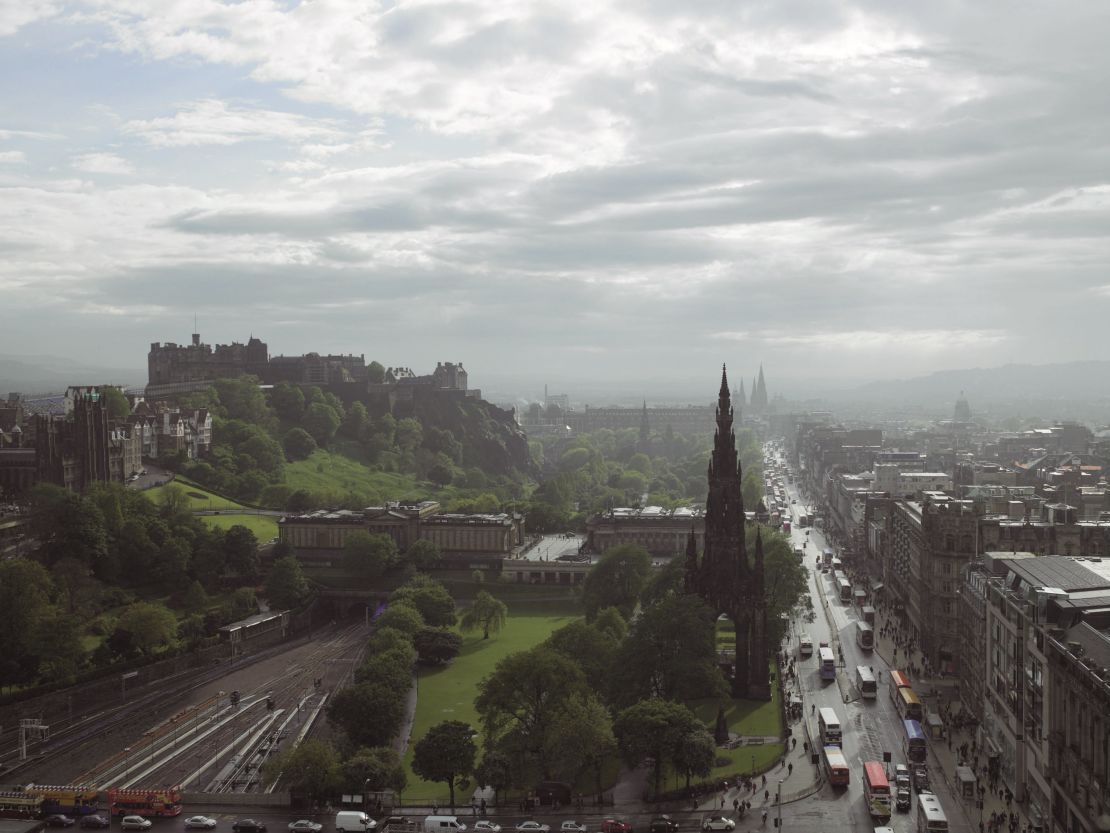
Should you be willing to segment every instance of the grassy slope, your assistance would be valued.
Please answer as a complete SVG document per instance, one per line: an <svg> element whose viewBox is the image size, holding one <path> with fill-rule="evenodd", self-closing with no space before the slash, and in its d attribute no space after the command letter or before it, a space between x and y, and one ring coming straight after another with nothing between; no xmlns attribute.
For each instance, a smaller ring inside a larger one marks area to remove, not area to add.
<svg viewBox="0 0 1110 833"><path fill-rule="evenodd" d="M189 497L189 505L192 510L225 510L246 509L242 505L234 501L216 495L182 477L177 477L172 484L184 488ZM156 504L161 503L161 496L168 486L158 486L142 492L146 497Z"/></svg>
<svg viewBox="0 0 1110 833"><path fill-rule="evenodd" d="M425 782L410 771L413 745L434 725L445 720L462 720L478 728L479 722L474 706L479 681L491 672L498 661L509 654L530 648L546 639L553 631L579 618L581 614L577 605L559 602L549 604L534 602L523 604L509 600L510 616L502 632L484 641L480 632L465 634L461 655L447 668L421 669L418 675L418 703L405 762L409 780L405 798L447 799L448 793L445 784Z"/></svg>
<svg viewBox="0 0 1110 833"><path fill-rule="evenodd" d="M314 492L331 492L335 493L356 492L378 493L386 499L407 499L423 497L437 490L430 484L420 484L412 476L374 470L358 461L342 454L318 449L306 460L288 463L285 468L285 482L292 489L303 489Z"/></svg>
<svg viewBox="0 0 1110 833"><path fill-rule="evenodd" d="M235 525L245 526L253 532L260 543L265 543L278 536L278 529L277 518L270 516L247 514L230 513L226 514L201 516L201 520L210 527L222 530L226 530Z"/></svg>

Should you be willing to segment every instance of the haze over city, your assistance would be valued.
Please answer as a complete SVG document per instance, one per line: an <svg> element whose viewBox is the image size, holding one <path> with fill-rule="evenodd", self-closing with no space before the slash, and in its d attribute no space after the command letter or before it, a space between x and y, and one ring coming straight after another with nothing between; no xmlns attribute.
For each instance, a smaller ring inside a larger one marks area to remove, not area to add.
<svg viewBox="0 0 1110 833"><path fill-rule="evenodd" d="M187 340L195 313L207 342L246 340L253 330L280 351L362 352L385 363L425 367L452 356L480 374L574 377L581 380L680 379L729 358L749 378L761 360L781 380L898 378L949 368L1110 358L1101 330L1108 310L1106 40L1110 10L1101 4L905 3L500 4L31 2L0 6L0 293L0 355L78 355L100 366L138 367L150 341Z"/></svg>

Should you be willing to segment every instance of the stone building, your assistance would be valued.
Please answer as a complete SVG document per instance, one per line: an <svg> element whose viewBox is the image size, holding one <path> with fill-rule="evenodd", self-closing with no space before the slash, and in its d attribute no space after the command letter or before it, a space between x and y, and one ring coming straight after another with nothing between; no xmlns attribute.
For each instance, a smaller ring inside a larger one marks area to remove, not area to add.
<svg viewBox="0 0 1110 833"><path fill-rule="evenodd" d="M73 399L73 410L70 416L36 414L35 437L36 477L39 482L50 482L79 492L95 482L122 482L142 468L142 437L123 423L109 419L107 408L95 389L89 392L76 394Z"/></svg>
<svg viewBox="0 0 1110 833"><path fill-rule="evenodd" d="M245 345L237 342L227 345L210 345L201 343L199 333L193 333L190 345L181 345L171 342L164 344L157 342L152 343L148 355L148 385L160 385L207 381L250 374L263 378L266 373L269 357L267 344L252 336Z"/></svg>
<svg viewBox="0 0 1110 833"><path fill-rule="evenodd" d="M614 546L629 544L641 546L653 556L660 557L682 556L686 550L688 537L693 533L698 550L704 549L705 516L701 509L678 508L669 511L655 505L642 508L615 508L588 518L586 544L587 552L602 553Z"/></svg>
<svg viewBox="0 0 1110 833"><path fill-rule="evenodd" d="M892 593L903 604L912 635L934 669L946 673L954 673L959 652L959 637L957 595L966 565L976 554L977 516L971 501L958 501L940 493L926 493L924 501L893 501L887 519L887 555L889 559L885 575Z"/></svg>
<svg viewBox="0 0 1110 833"><path fill-rule="evenodd" d="M279 539L294 547L299 557L306 560L331 562L340 556L347 537L354 532L389 535L402 553L418 540L428 540L436 544L446 558L464 559L469 556L505 557L524 544L524 517L518 514L464 514L442 513L436 501L416 502L391 502L357 512L349 510L324 510L298 515L284 516L279 522Z"/></svg>

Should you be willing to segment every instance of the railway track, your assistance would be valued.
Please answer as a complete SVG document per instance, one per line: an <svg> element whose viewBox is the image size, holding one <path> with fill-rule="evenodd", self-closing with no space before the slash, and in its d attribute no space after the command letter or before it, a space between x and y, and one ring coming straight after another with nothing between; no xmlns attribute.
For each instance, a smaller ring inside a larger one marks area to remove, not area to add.
<svg viewBox="0 0 1110 833"><path fill-rule="evenodd" d="M81 776L80 781L106 789L110 787L129 788L146 784L178 783L185 789L218 792L261 791L261 768L272 754L285 748L290 737L304 738L327 699L326 691L342 682L352 671L346 667L356 662L365 645L365 625L359 624L345 628L319 644L309 660L294 664L249 689L238 693L238 702L219 695L178 713L147 731L139 742L107 758Z"/></svg>
<svg viewBox="0 0 1110 833"><path fill-rule="evenodd" d="M38 767L64 756L71 758L83 748L96 742L115 730L122 730L131 725L153 722L164 711L163 704L169 699L184 697L229 675L313 641L318 634L279 644L229 663L217 665L207 669L188 669L168 677L133 694L127 702L71 718L49 717L50 735L48 739L30 742L28 746L31 753L25 761L19 761L18 729L6 730L0 736L0 777L9 776L28 767ZM209 698L201 703L187 708L150 730L129 748L136 760L151 752L151 745L168 735L178 744L190 719L199 724L202 715L219 708L218 698ZM333 645L338 638L363 630L363 625L353 625L326 638L321 645ZM70 696L78 697L81 689L75 689ZM278 677L274 689L282 681Z"/></svg>

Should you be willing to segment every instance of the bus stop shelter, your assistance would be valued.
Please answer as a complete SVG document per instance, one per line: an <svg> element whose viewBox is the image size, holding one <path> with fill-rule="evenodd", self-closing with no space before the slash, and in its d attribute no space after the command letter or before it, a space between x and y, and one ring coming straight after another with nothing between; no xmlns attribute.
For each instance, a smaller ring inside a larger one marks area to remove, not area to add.
<svg viewBox="0 0 1110 833"><path fill-rule="evenodd" d="M977 780L975 775L971 768L962 765L956 767L956 776L957 788L961 796L967 798L974 798L976 794L976 786Z"/></svg>

